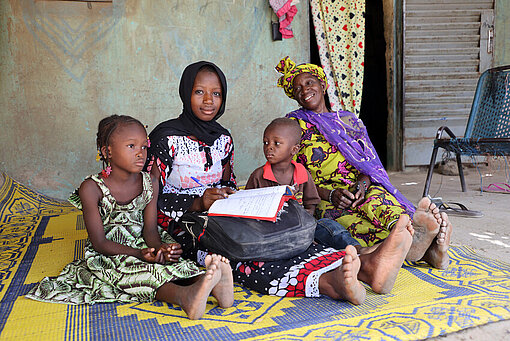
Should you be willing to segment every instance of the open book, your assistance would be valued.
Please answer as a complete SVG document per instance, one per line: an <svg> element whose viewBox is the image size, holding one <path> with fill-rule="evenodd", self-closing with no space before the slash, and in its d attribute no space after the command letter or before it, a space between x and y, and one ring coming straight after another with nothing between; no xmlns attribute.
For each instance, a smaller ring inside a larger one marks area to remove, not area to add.
<svg viewBox="0 0 510 341"><path fill-rule="evenodd" d="M208 212L209 216L233 216L263 220L276 221L278 214L286 200L293 198L293 194L289 186L275 186L269 187L245 190L241 190L228 196L228 198L217 200L213 203Z"/></svg>

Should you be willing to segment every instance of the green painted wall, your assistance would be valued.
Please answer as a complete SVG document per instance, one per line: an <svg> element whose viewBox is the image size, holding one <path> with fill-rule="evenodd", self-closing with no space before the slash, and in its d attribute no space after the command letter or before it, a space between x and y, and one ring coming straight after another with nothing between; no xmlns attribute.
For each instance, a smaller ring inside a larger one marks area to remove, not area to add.
<svg viewBox="0 0 510 341"><path fill-rule="evenodd" d="M510 1L506 0L495 0L495 21L494 54L494 66L510 65Z"/></svg>
<svg viewBox="0 0 510 341"><path fill-rule="evenodd" d="M263 129L271 119L280 116L296 107L275 85L278 75L274 68L280 58L289 55L298 62L309 61L308 1L298 3L298 12L292 24L296 38L272 42L270 29L271 9L267 0L222 0L210 1L188 0L114 0L112 4L93 3L89 9L86 2L17 0L2 0L0 4L0 145L0 170L46 195L64 199L86 176L99 170L100 164L95 161L95 134L99 119L114 113L131 115L138 118L151 129L159 122L179 115L182 107L178 94L178 84L182 70L190 63L199 60L211 60L224 69L229 87L226 112L220 122L231 130L236 144L235 172L242 183L252 170L263 163L261 136Z"/></svg>

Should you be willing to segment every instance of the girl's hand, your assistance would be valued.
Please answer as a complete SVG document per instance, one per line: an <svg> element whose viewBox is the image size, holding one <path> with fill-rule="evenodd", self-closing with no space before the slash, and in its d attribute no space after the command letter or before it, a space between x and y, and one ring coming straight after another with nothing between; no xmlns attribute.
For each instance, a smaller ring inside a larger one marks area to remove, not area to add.
<svg viewBox="0 0 510 341"><path fill-rule="evenodd" d="M232 194L236 192L232 189L228 187L223 187L221 188L209 188L206 190L201 198L201 204L203 211L207 211L216 200L223 199L228 197L228 194Z"/></svg>
<svg viewBox="0 0 510 341"><path fill-rule="evenodd" d="M331 202L336 208L341 209L345 209L351 207L353 203L356 199L355 195L346 189L336 189L331 196Z"/></svg>
<svg viewBox="0 0 510 341"><path fill-rule="evenodd" d="M145 248L140 250L140 259L150 263L157 263L164 264L165 262L161 250L158 250L156 254L155 252L155 248Z"/></svg>
<svg viewBox="0 0 510 341"><path fill-rule="evenodd" d="M163 257L163 259L167 262L173 263L178 262L183 252L180 244L176 243L169 244L165 243L162 243L159 249L162 253Z"/></svg>

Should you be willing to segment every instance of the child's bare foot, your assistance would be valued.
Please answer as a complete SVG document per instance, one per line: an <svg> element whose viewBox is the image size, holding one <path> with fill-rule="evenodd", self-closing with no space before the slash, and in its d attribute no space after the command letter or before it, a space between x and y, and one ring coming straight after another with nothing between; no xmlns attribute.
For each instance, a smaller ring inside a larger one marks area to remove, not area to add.
<svg viewBox="0 0 510 341"><path fill-rule="evenodd" d="M191 285L186 288L190 289L185 297L182 297L181 306L188 316L189 318L193 320L201 318L205 311L207 300L213 288L219 282L221 278L220 261L218 257L214 257L208 254L205 259L206 272L201 278Z"/></svg>
<svg viewBox="0 0 510 341"><path fill-rule="evenodd" d="M361 267L358 278L371 286L372 290L377 293L385 294L390 292L393 287L395 280L412 243L414 230L410 222L409 216L405 215L401 215L399 219L392 229L389 235L372 253L360 255Z"/></svg>
<svg viewBox="0 0 510 341"><path fill-rule="evenodd" d="M346 253L342 261L342 265L339 267L322 275L319 279L319 292L334 299L341 300L346 300L356 305L362 304L364 302L366 295L366 290L357 278L360 267L360 259L354 246L348 245L345 250Z"/></svg>
<svg viewBox="0 0 510 341"><path fill-rule="evenodd" d="M232 306L234 302L233 293L233 280L232 269L230 265L229 260L223 256L219 255L212 255L218 257L219 261L219 268L221 271L221 279L212 290L212 294L217 300L220 307L224 308L228 308Z"/></svg>
<svg viewBox="0 0 510 341"><path fill-rule="evenodd" d="M341 278L339 282L340 286L341 298L357 305L361 304L364 302L366 295L366 290L362 284L359 281L357 277L361 266L360 259L357 254L356 250L352 245L348 245L345 250L346 253L342 262L342 266L338 269L341 271Z"/></svg>
<svg viewBox="0 0 510 341"><path fill-rule="evenodd" d="M412 261L417 261L423 258L426 252L438 234L440 225L442 220L439 210L434 203L432 203L428 197L424 197L419 202L413 217L413 225L415 232L412 245L406 257L407 260Z"/></svg>
<svg viewBox="0 0 510 341"><path fill-rule="evenodd" d="M449 261L448 248L449 248L452 230L452 225L448 218L447 214L443 212L441 215L441 222L439 231L435 239L430 246L424 255L423 260L430 264L433 267L440 269L445 269L449 266Z"/></svg>

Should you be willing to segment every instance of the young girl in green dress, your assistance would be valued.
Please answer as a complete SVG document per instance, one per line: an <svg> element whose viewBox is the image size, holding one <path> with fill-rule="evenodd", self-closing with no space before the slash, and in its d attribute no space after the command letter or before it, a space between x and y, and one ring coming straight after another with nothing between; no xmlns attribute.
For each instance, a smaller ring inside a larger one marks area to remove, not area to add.
<svg viewBox="0 0 510 341"><path fill-rule="evenodd" d="M159 230L157 224L157 206L158 180L142 170L147 157L148 140L145 127L137 120L128 116L112 115L100 121L97 136L97 145L100 157L107 167L99 174L93 175L84 180L79 189L71 196L70 201L82 211L89 238L85 247L84 258L68 264L58 277L46 277L26 296L39 301L73 304L89 304L109 302L149 302L155 299L181 306L190 319L197 319L204 315L207 299L211 293L223 308L233 305L233 285L231 269L226 258L216 255L208 255L205 262L206 270L202 272L192 261L181 259L181 246L172 239L168 233Z"/></svg>

